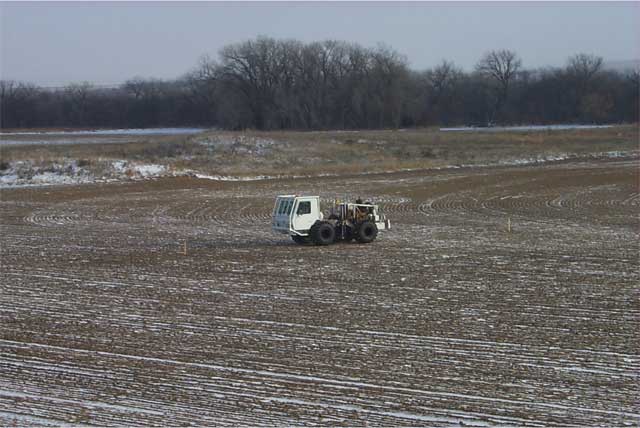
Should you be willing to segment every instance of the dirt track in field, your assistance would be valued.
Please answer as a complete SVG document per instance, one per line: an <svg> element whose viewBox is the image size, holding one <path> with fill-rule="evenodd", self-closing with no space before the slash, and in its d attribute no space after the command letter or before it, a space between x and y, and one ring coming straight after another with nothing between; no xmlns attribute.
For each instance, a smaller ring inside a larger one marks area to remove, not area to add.
<svg viewBox="0 0 640 428"><path fill-rule="evenodd" d="M178 178L134 183L0 190L1 247L0 306L0 424L197 425L638 425L640 421L638 306L639 206L638 159L498 168L476 168L345 177L234 183ZM288 238L270 233L270 213L276 193L320 194L324 198L375 198L395 226L371 245L343 244L328 247L296 246Z"/></svg>

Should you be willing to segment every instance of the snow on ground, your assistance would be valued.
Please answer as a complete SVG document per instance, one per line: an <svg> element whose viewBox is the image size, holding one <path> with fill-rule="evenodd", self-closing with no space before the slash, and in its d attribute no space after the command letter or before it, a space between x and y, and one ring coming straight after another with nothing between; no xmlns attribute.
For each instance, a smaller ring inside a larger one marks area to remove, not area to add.
<svg viewBox="0 0 640 428"><path fill-rule="evenodd" d="M61 163L57 162L44 166L35 165L33 161L19 161L11 162L8 168L0 172L0 188L5 187L36 185L75 184L94 182L95 178L85 167L79 166L77 160L67 160Z"/></svg>
<svg viewBox="0 0 640 428"><path fill-rule="evenodd" d="M266 182L205 184L186 179L171 188L141 181L137 186L104 185L93 189L68 188L58 192L5 192L0 202L2 263L0 279L0 425L41 425L50 421L77 425L322 426L452 426L475 425L520 426L639 426L638 391L637 318L638 193L635 160L588 160L549 167L474 168L339 179L277 180ZM375 196L395 226L369 245L341 244L329 247L299 246L269 229L274 194L313 193L327 201L342 195ZM123 162L111 166L122 174L136 165Z"/></svg>
<svg viewBox="0 0 640 428"><path fill-rule="evenodd" d="M7 139L0 134L0 147L19 146L32 146L55 145L87 144L102 144L125 143L132 142L129 140L124 140L115 136L109 137L103 137L85 138L79 139L60 136L63 138L51 138L43 139L39 138L33 139Z"/></svg>
<svg viewBox="0 0 640 428"><path fill-rule="evenodd" d="M272 179L277 177L274 176L267 176L263 175L259 176L251 176L245 177L233 176L213 175L201 174L197 173L193 175L197 178L202 179L221 181L254 181Z"/></svg>
<svg viewBox="0 0 640 428"><path fill-rule="evenodd" d="M5 170L0 172L0 188L69 184L79 184L103 181L116 181L144 179L173 174L165 166L156 164L148 164L132 162L121 160L101 163L97 165L79 165L77 160L65 160L61 162L57 162L43 166L37 164L32 161L19 161L11 162Z"/></svg>
<svg viewBox="0 0 640 428"><path fill-rule="evenodd" d="M460 127L440 128L440 132L464 132L469 131L492 132L515 131L537 131L568 130L591 129L601 129L613 127L613 125L575 125L567 124L561 125L532 125L522 126L500 127Z"/></svg>
<svg viewBox="0 0 640 428"><path fill-rule="evenodd" d="M259 157L267 155L274 147L277 143L280 146L287 146L286 142L276 141L269 138L256 137L244 135L233 136L217 135L212 135L198 141L198 143L214 151L229 152L235 154L255 155Z"/></svg>
<svg viewBox="0 0 640 428"><path fill-rule="evenodd" d="M8 132L0 132L0 147L5 146L29 146L52 145L87 144L128 143L133 139L140 139L140 137L153 136L192 135L205 131L200 128L155 128L153 129L117 129L95 130L63 131L48 131Z"/></svg>
<svg viewBox="0 0 640 428"><path fill-rule="evenodd" d="M498 162L499 165L504 165L508 166L515 165L527 165L551 162L557 162L569 160L589 159L612 158L610 159L620 158L638 155L638 151L629 152L623 151L609 151L607 152L603 152L583 154L561 153L553 155L542 155L535 157L510 159ZM480 166L495 166L490 164Z"/></svg>
<svg viewBox="0 0 640 428"><path fill-rule="evenodd" d="M135 165L132 167L132 171L144 178L157 176L161 175L166 171L166 167L156 164L146 164L142 165Z"/></svg>
<svg viewBox="0 0 640 428"><path fill-rule="evenodd" d="M146 128L144 129L111 129L89 130L65 131L39 131L17 132L0 132L0 137L7 135L181 135L196 134L206 130L202 128Z"/></svg>
<svg viewBox="0 0 640 428"><path fill-rule="evenodd" d="M212 174L204 174L198 171L187 169L178 170L159 164L149 164L122 160L108 161L97 167L80 166L76 160L66 160L61 163L55 163L45 166L39 166L31 161L21 161L11 162L5 170L0 170L0 188L68 184L79 184L106 181L121 181L147 179L170 176L190 176L200 179L236 182L269 180L281 178L304 178L337 176L340 174L291 175L265 175L243 176ZM434 170L440 170L475 167L518 166L577 160L601 159L606 158L613 159L638 156L639 151L608 151L610 152L591 153L582 155L566 153L525 158L504 159L494 163L445 165L440 167L411 169L404 169L401 171ZM367 175L398 172L393 170L365 172L357 175ZM100 173L92 172L97 169Z"/></svg>

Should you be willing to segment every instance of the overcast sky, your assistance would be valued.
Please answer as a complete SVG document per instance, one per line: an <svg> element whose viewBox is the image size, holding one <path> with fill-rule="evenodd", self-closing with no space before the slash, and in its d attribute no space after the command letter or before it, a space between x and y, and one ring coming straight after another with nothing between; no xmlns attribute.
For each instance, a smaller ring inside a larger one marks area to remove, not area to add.
<svg viewBox="0 0 640 428"><path fill-rule="evenodd" d="M568 56L581 52L601 55L608 61L640 59L640 3L437 3L336 3L252 3L11 3L0 3L0 77L51 86L86 80L100 84L120 83L134 76L164 78L175 78L187 72L203 54L216 55L221 46L262 35L306 41L337 39L356 42L369 47L382 41L405 55L414 69L425 69L447 59L466 69L471 69L481 55L489 49L506 48L519 52L525 67L532 68L549 65L564 65Z"/></svg>

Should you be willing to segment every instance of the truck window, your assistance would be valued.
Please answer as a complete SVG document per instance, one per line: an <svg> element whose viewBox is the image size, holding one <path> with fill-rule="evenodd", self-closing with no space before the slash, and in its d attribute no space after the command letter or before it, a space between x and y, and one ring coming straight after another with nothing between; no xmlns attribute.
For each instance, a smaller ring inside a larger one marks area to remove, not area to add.
<svg viewBox="0 0 640 428"><path fill-rule="evenodd" d="M299 202L297 213L299 215L310 214L311 212L311 205L310 201L301 201L303 202Z"/></svg>

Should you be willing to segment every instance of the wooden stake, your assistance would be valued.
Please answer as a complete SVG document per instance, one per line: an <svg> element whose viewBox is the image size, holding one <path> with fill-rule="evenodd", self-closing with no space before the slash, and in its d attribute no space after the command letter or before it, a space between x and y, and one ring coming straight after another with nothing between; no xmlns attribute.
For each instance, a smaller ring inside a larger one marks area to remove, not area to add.
<svg viewBox="0 0 640 428"><path fill-rule="evenodd" d="M508 222L507 227L508 233L511 233L511 219L512 218L508 217Z"/></svg>
<svg viewBox="0 0 640 428"><path fill-rule="evenodd" d="M187 240L185 240L184 243L183 249L183 253L186 257L188 253L187 252Z"/></svg>

